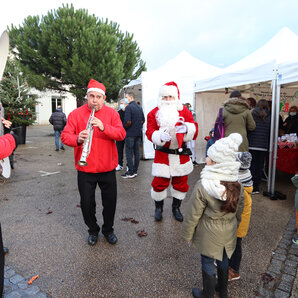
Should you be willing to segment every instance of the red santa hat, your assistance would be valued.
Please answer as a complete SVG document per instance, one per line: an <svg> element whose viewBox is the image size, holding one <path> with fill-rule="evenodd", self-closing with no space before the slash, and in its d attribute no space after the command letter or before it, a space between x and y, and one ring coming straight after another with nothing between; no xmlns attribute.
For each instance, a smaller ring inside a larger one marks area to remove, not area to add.
<svg viewBox="0 0 298 298"><path fill-rule="evenodd" d="M89 83L87 87L87 93L93 91L94 91L98 92L104 95L105 95L106 88L105 87L102 83L100 83L97 81L93 79L92 78L89 82Z"/></svg>
<svg viewBox="0 0 298 298"><path fill-rule="evenodd" d="M180 93L179 89L177 85L174 81L172 81L163 85L160 89L160 95L161 97L166 96L171 96L175 98L176 99L180 99Z"/></svg>

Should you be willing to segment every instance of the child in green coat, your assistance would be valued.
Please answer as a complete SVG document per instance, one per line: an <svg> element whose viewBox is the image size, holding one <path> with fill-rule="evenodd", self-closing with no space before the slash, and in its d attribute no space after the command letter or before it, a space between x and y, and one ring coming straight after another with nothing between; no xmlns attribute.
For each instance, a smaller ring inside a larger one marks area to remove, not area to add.
<svg viewBox="0 0 298 298"><path fill-rule="evenodd" d="M231 258L236 245L237 233L237 227L240 222L244 204L243 188L238 181L238 172L240 167L240 163L236 161L236 157L238 148L242 141L241 134L234 133L217 141L208 149L205 168L201 171L201 180L198 181L191 196L184 221L182 225L182 235L185 240L193 245L201 254L202 271L203 281L203 289L195 288L191 291L194 297L213 297L215 293L215 277L214 260L217 260L218 288L221 297L227 297L228 271L228 258Z"/></svg>

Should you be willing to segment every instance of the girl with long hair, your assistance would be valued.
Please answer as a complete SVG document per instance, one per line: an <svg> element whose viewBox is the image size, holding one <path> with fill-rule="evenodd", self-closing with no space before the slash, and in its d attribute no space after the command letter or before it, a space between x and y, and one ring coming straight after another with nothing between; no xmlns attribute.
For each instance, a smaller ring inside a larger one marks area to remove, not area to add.
<svg viewBox="0 0 298 298"><path fill-rule="evenodd" d="M238 175L240 163L236 161L237 152L242 140L241 134L235 133L231 133L228 137L218 140L208 149L206 161L206 165L201 173L201 179L196 184L189 203L184 222L182 226L182 236L188 243L192 243L195 248L200 252L201 256L203 283L203 289L195 288L191 291L194 297L213 297L215 293L215 285L216 281L215 277L214 260L217 261L218 284L217 289L221 297L227 297L228 271L229 266L228 259L231 258L236 246L237 232L237 227L240 222L244 204L243 186L238 181Z"/></svg>

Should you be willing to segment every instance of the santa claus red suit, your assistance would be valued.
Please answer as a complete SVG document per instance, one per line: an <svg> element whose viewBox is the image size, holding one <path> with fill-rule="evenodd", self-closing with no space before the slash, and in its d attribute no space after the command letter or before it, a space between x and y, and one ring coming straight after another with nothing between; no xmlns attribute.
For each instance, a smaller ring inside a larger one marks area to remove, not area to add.
<svg viewBox="0 0 298 298"><path fill-rule="evenodd" d="M187 183L188 175L193 171L193 164L190 158L191 151L186 146L186 142L196 139L198 132L198 125L194 120L192 114L187 107L183 106L180 101L180 96L178 87L175 82L169 82L162 86L160 90L160 98L158 106L151 111L147 117L147 127L146 136L155 146L155 157L152 169L152 174L154 178L152 182L151 196L155 203L155 220L159 222L162 218L163 206L163 201L167 196L167 189L171 182L171 194L173 198L172 211L176 220L183 221L183 217L179 209L181 202L185 197L189 187Z"/></svg>

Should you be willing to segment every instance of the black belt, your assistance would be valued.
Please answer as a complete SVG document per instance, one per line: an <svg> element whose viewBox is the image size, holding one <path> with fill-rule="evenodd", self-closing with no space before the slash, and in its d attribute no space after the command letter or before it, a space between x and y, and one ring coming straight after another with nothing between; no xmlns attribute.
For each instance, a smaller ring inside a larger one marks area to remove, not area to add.
<svg viewBox="0 0 298 298"><path fill-rule="evenodd" d="M168 154L185 155L190 155L192 154L191 150L184 145L183 145L181 149L170 149L166 147L160 146L155 146L154 149ZM180 150L182 151L179 151Z"/></svg>

